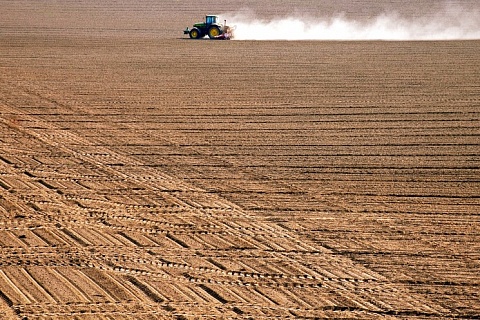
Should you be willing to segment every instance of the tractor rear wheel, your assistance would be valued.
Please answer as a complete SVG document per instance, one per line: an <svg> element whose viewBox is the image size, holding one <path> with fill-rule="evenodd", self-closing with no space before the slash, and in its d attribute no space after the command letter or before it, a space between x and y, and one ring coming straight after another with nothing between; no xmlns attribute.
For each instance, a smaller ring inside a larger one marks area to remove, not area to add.
<svg viewBox="0 0 480 320"><path fill-rule="evenodd" d="M220 28L217 26L211 26L208 31L208 35L210 39L212 39L220 35Z"/></svg>
<svg viewBox="0 0 480 320"><path fill-rule="evenodd" d="M196 28L192 28L189 33L189 37L192 39L199 39L201 36L201 34L200 30Z"/></svg>

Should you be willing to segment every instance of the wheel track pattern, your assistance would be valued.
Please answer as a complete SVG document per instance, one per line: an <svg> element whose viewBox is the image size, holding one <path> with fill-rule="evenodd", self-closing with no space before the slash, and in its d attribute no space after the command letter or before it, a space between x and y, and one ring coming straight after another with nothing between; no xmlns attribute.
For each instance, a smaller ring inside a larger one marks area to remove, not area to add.
<svg viewBox="0 0 480 320"><path fill-rule="evenodd" d="M172 276L165 273L152 272L148 270L124 266L131 264L135 265L148 263L151 265L152 261L141 259L132 259L127 256L116 255L113 260L113 263L104 257L100 259L98 264L90 262L79 263L77 258L70 253L69 260L72 262L66 262L64 266L72 265L74 260L80 268L92 268L92 267L101 271L113 274L126 274L130 277L140 277L147 276L154 279L157 278L164 280L172 281L176 283L193 283L196 287L208 285L221 286L233 286L243 288L247 288L253 286L257 287L276 288L306 288L317 289L322 288L322 283L315 283L315 277L308 275L287 276L281 273L276 275L257 273L259 272L232 272L220 271L220 275L227 278L236 277L248 278L249 277L256 280L261 279L280 279L282 282L273 282L271 283L263 281L259 285L258 281L246 282L242 280L237 280L233 281L229 280L214 280L207 278L200 277L192 275L192 272L202 274L206 272L209 273L213 273L215 269L211 268L197 267L191 267L187 264L183 264L168 262L161 262L153 263L154 266L162 268L166 267L173 269L185 269L189 271L187 273L183 272L182 276ZM222 231L222 233L230 233L237 237L239 233L244 237L249 237L245 232L256 234L257 237L259 232L263 233L267 232L271 233L277 231L279 231L278 228L270 227L268 229L256 227L241 227L231 228L232 227L226 229L228 231ZM79 235L75 230L63 228L59 230L68 230L65 234L69 239L71 244L77 243L81 247L88 247L92 244ZM136 218L123 215L124 216L110 216L107 218L119 221L125 220L132 224L143 225L147 221ZM137 228L118 226L117 228L113 227L115 229L119 228L126 231L133 232L138 231L142 233L149 233L147 228ZM46 191L53 192L54 194L54 198L61 198L64 196L59 197L57 196L56 189L49 184L44 183L40 184L39 188L46 187ZM363 280L357 279L343 279L323 278L321 282L330 281L336 281L340 282L349 281L357 282L358 281L363 282ZM39 289L42 289L43 296L48 297L51 299L49 291L43 291L44 285L40 284L31 276L29 276L30 281L34 281ZM172 223L160 225L164 227L168 226L173 228L178 227L182 228L194 226L194 224L170 224ZM62 223L66 226L72 225L71 221L69 221L67 217L62 217L62 219L55 219L58 220L56 224L59 228ZM32 267L35 267L36 262L41 263L40 267L45 266L43 270L51 270L46 268L53 268L47 266L53 262L43 261L40 258L39 261L35 261ZM35 207L41 211L42 211L42 201L35 200ZM300 280L301 278L313 280L314 283L296 282L295 279ZM75 226L88 224L88 221L77 222L73 219L73 224ZM247 221L252 219L244 214L238 212L237 218L243 218L248 217ZM15 231L26 230L19 226L9 228ZM132 245L139 245L140 243L128 237ZM20 263L23 265L28 265L29 261L20 259ZM212 231L199 230L199 233L212 234ZM150 291L142 290L142 292L151 298ZM62 207L61 202L50 200L58 206ZM35 227L29 226L25 229L27 230L35 230ZM210 289L206 292L212 296L212 292L217 292ZM192 234L192 230L187 230L183 233ZM30 174L26 177L29 178L34 179L34 175ZM76 210L77 216L79 212L85 211L88 212L88 210ZM61 316L61 314L55 313L51 316ZM119 281L115 280L115 285L120 285ZM152 223L158 228L159 224L155 222ZM278 255L279 251L270 251ZM222 297L219 302L226 302ZM295 238L286 234L287 238ZM81 251L76 255L82 256ZM211 222L208 224L212 226L215 224ZM230 208L233 206L229 205L226 207ZM116 262L121 265L117 267ZM215 273L218 277L218 270ZM190 209L195 209L195 207L190 207ZM113 279L113 275L108 276ZM188 210L187 206L183 207ZM74 211L72 215L76 215ZM50 225L53 221L49 221ZM8 232L8 228L4 230ZM150 231L154 231L154 229L150 229ZM310 310L302 310L307 312ZM222 226L225 228L225 224ZM208 217L210 218L214 215ZM57 235L61 232L59 231Z"/></svg>
<svg viewBox="0 0 480 320"><path fill-rule="evenodd" d="M137 275L146 275L156 277L165 278L166 274L153 273L145 270L112 266L107 260L107 266L103 265L97 266L95 267L103 271L108 271L116 273L123 273ZM205 284L212 284L212 280L193 277L190 275L185 275L181 277L175 277L167 276L168 281L186 282L198 284L201 286ZM265 283L261 285L274 288L283 287L305 287L318 288L322 286L318 284L310 284L290 282L292 283L273 283L271 284ZM252 283L240 281L213 281L214 285L248 287L256 284L253 281ZM255 276L269 278L283 278L283 275L271 276L273 275L265 275L250 273L239 272L236 276L250 276L255 279ZM186 264L167 263L163 262L159 266L169 266L173 268L186 268ZM66 234L82 246L87 244L77 236L72 235L72 231L70 231ZM123 220L130 220L130 222L144 223L144 221L137 221L137 219L126 216L122 216L120 221ZM241 231L244 229L251 229L252 232L265 231L265 229L256 227L254 228L245 228L237 227L236 229ZM192 271L212 272L213 269L203 268L197 268ZM124 264L133 260L128 258L118 259L117 256L116 260ZM40 201L36 201L35 207L41 210L42 202ZM17 226L5 229L6 232L8 229L15 230L26 230ZM47 262L40 259L41 265L47 266L53 261ZM24 260L20 259L21 264L26 265L31 264ZM47 186L47 190L55 190L47 184L42 184L42 186ZM36 230L35 226L28 226L27 230ZM145 260L136 259L134 262L145 263ZM71 262L76 260L75 256L70 256ZM50 296L50 294L45 291L43 291L44 296ZM126 227L121 229L127 229L131 231L136 229ZM58 313L53 313L52 316L62 316ZM92 263L88 263L88 265L84 265L84 267L91 267ZM60 219L60 221L69 224L65 219ZM141 228L141 232L145 232L145 228ZM43 285L38 285L38 288L42 289ZM67 260L66 265L72 265ZM230 275L236 275L232 271ZM170 226L177 226L173 224L169 224ZM268 231L272 232L272 227ZM154 224L158 226L158 222ZM57 225L59 220L57 218ZM47 311L46 316L49 315ZM186 269L191 271L190 268ZM227 274L226 272L221 272Z"/></svg>

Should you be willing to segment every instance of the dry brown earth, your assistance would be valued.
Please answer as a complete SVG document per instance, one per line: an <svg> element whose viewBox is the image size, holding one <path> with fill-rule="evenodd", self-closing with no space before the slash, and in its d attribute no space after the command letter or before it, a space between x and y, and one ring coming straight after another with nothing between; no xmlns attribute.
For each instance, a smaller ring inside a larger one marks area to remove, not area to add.
<svg viewBox="0 0 480 320"><path fill-rule="evenodd" d="M105 18L110 1L94 10L94 1L76 1L78 8L46 6L29 20L17 13L35 9L33 1L1 2L5 9L0 42L0 319L85 319L222 318L474 319L480 317L480 167L480 41L422 42L374 42L188 41L167 34L185 27L183 21L198 11L184 9L175 23L155 34L153 15L146 5L138 10L144 24L127 27L122 22L137 20L117 7L113 18L88 31L77 27L83 24L94 26L95 14ZM58 19L43 21L46 15L79 19L70 24ZM162 18L175 11L179 3L160 9Z"/></svg>

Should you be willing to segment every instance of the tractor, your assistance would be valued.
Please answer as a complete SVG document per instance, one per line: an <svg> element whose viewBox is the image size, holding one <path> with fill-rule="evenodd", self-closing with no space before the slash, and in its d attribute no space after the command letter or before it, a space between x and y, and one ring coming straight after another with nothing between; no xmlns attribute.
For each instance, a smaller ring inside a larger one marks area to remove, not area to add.
<svg viewBox="0 0 480 320"><path fill-rule="evenodd" d="M188 34L191 39L199 39L204 38L207 34L210 39L227 40L232 38L233 28L226 25L226 19L223 25L218 22L218 15L207 15L204 22L194 23L192 30L187 27L183 34Z"/></svg>

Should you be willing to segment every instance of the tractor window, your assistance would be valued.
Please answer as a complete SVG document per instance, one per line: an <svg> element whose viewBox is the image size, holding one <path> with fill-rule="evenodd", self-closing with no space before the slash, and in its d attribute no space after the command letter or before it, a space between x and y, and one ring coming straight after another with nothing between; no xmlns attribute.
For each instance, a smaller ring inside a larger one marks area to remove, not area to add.
<svg viewBox="0 0 480 320"><path fill-rule="evenodd" d="M206 19L206 23L208 24L212 24L216 23L217 17L215 16L207 16Z"/></svg>

